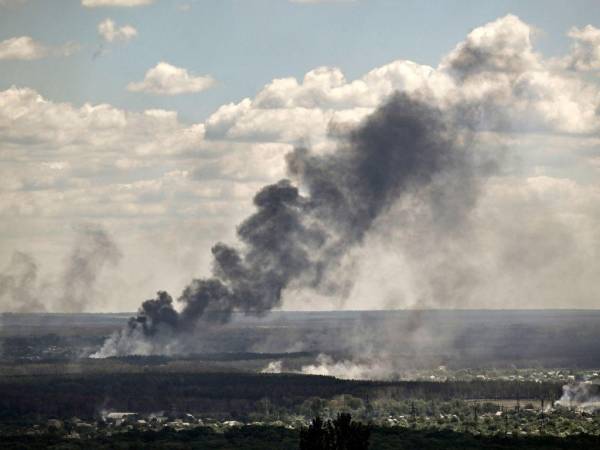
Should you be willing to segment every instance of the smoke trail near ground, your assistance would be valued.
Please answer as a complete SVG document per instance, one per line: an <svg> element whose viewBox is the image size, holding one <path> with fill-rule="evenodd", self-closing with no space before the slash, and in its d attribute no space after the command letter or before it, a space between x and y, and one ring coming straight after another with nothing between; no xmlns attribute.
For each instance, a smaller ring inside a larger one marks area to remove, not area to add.
<svg viewBox="0 0 600 450"><path fill-rule="evenodd" d="M72 250L66 257L58 278L50 277L40 280L39 265L33 256L27 253L15 252L10 263L0 277L0 306L3 311L20 312L84 312L98 297L95 289L98 277L106 267L117 265L122 257L121 251L106 231L98 225L89 224L78 227Z"/></svg>
<svg viewBox="0 0 600 450"><path fill-rule="evenodd" d="M420 195L444 228L462 220L477 198L480 172L485 171L471 150L469 139L457 132L456 118L422 102L397 93L355 129L340 137L336 150L327 154L317 154L307 148L297 148L287 156L289 178L263 188L254 197L256 212L238 226L237 233L242 246L235 248L218 242L212 249L214 260L213 277L193 280L179 298L180 312L175 309L172 298L166 292L159 292L158 297L144 302L137 317L132 318L126 328L109 339L95 357L137 353L166 353L175 345L178 338L204 323L227 321L234 310L258 316L280 305L285 289L312 289L320 293L343 296L348 292L349 281L338 269L351 249L360 244L377 219L405 194Z"/></svg>
<svg viewBox="0 0 600 450"><path fill-rule="evenodd" d="M556 404L563 407L594 411L600 409L600 385L589 382L583 382L575 384L568 384L563 386L563 394Z"/></svg>
<svg viewBox="0 0 600 450"><path fill-rule="evenodd" d="M273 361L269 362L267 366L261 370L261 373L272 373L277 374L282 372L283 364L284 363L280 360L278 361Z"/></svg>
<svg viewBox="0 0 600 450"><path fill-rule="evenodd" d="M314 364L309 364L302 367L300 373L312 375L316 375L331 376L342 379L377 380L391 380L397 373L390 360L372 360L361 362L346 359L340 361L336 361L330 356L323 354L319 354Z"/></svg>

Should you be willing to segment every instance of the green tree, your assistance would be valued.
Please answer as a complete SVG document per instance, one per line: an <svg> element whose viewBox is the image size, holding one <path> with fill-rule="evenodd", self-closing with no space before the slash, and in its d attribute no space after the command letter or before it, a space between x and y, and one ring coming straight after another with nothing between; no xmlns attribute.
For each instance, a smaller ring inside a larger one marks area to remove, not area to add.
<svg viewBox="0 0 600 450"><path fill-rule="evenodd" d="M308 428L301 429L300 434L300 450L331 450L328 434L329 434L327 424L317 415L312 421Z"/></svg>
<svg viewBox="0 0 600 450"><path fill-rule="evenodd" d="M370 427L358 422L353 421L350 414L343 413L338 415L335 420L324 422L320 417L316 417L308 428L302 429L300 433L300 450L368 450L371 431Z"/></svg>

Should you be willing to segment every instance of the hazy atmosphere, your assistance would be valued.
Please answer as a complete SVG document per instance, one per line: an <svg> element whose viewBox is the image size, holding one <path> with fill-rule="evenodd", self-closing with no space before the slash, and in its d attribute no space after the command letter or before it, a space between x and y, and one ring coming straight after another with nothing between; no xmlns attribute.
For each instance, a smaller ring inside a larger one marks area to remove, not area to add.
<svg viewBox="0 0 600 450"><path fill-rule="evenodd" d="M597 1L341 0L0 0L0 447L10 449L435 450L600 449L600 294L600 7Z"/></svg>
<svg viewBox="0 0 600 450"><path fill-rule="evenodd" d="M213 270L211 248L220 241L247 257L258 244L236 234L236 227L257 211L252 198L262 187L286 179L311 206L293 211L303 234L288 236L307 260L286 277L270 307L296 310L426 308L596 308L600 262L600 136L600 30L596 27L600 9L578 1L565 11L564 2L499 2L490 6L468 1L423 8L418 2L242 0L181 2L97 0L51 2L6 0L0 3L0 66L1 244L0 307L5 312L86 312L135 311L142 301L165 289L176 299L193 278L206 278ZM399 148L425 146L433 159L408 161L380 152L361 169L351 153L371 127L389 127L390 139L397 139L393 115L410 115L410 108L429 111L418 117L416 136L404 136ZM331 209L339 201L318 192L323 175L333 182L353 212ZM310 173L310 161L330 162L325 174ZM361 176L375 177L371 192L360 191ZM391 183L382 180L381 167L388 171ZM364 119L380 107L379 119Z"/></svg>

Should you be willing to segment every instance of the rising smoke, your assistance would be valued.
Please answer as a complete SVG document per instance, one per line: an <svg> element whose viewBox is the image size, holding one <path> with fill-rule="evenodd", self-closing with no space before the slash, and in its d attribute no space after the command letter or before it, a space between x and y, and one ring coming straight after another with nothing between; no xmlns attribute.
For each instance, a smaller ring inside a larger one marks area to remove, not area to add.
<svg viewBox="0 0 600 450"><path fill-rule="evenodd" d="M307 289L324 294L342 296L347 294L350 282L339 268L351 250L362 243L375 222L403 196L411 195L419 198L430 208L442 228L460 222L475 202L479 191L479 175L489 171L489 165L481 163L472 150L468 136L459 133L455 117L405 95L396 94L355 129L341 137L334 153L317 154L307 148L296 148L286 159L290 178L262 188L254 197L256 212L238 226L237 233L242 245L236 248L220 243L211 248L214 259L212 278L193 280L180 296L181 312L175 309L172 298L165 292L159 292L158 298L143 302L138 316L131 319L125 329L109 338L95 357L101 357L134 353L167 353L178 339L206 323L227 321L234 310L258 316L280 305L285 289Z"/></svg>
<svg viewBox="0 0 600 450"><path fill-rule="evenodd" d="M98 277L105 268L117 265L122 257L121 251L106 231L98 225L87 224L77 227L75 241L69 254L65 257L63 266L57 278L40 279L39 266L34 257L27 253L15 252L9 264L0 276L0 303L3 311L18 312L83 312L98 298L95 289Z"/></svg>
<svg viewBox="0 0 600 450"><path fill-rule="evenodd" d="M46 310L46 306L43 302L38 290L38 265L33 257L27 253L19 252L15 252L8 266L0 276L0 297L4 304L7 300L12 305L11 310L14 312L32 312L30 311L42 312Z"/></svg>
<svg viewBox="0 0 600 450"><path fill-rule="evenodd" d="M600 409L600 385L589 382L581 382L579 383L563 385L563 394L556 404L567 408L574 408L582 410L594 411Z"/></svg>
<svg viewBox="0 0 600 450"><path fill-rule="evenodd" d="M370 359L362 362L348 359L337 361L325 354L319 354L314 363L306 365L301 368L300 373L311 375L331 376L342 379L382 380L388 380L393 379L394 375L399 373L390 359L380 359L374 360Z"/></svg>
<svg viewBox="0 0 600 450"><path fill-rule="evenodd" d="M62 276L62 294L59 300L61 312L79 312L84 311L92 296L94 296L93 290L99 275L106 266L115 266L123 256L115 243L105 230L95 225L84 225L79 228L73 249L66 259L64 272Z"/></svg>

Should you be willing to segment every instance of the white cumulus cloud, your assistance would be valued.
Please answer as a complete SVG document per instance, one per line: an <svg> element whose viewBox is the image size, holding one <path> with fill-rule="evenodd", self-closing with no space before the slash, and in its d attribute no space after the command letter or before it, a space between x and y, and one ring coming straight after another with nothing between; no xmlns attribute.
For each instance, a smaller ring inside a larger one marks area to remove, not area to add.
<svg viewBox="0 0 600 450"><path fill-rule="evenodd" d="M107 155L109 159L134 155L143 156L191 151L201 143L204 135L204 125L200 124L185 125L180 122L176 112L161 110L148 110L142 113L127 112L107 104L92 105L87 103L78 108L68 103L57 103L49 101L32 89L13 87L0 92L0 148L5 158L15 157L27 147L29 156L48 154L65 154L74 155L93 154L95 158L100 158L101 154Z"/></svg>
<svg viewBox="0 0 600 450"><path fill-rule="evenodd" d="M67 43L61 46L54 47L45 45L29 36L21 36L7 39L0 42L0 60L32 60L39 59L50 56L68 56L76 51L80 47L76 44L72 43Z"/></svg>
<svg viewBox="0 0 600 450"><path fill-rule="evenodd" d="M98 24L98 32L100 35L106 42L111 43L117 41L127 41L132 39L136 37L138 33L136 29L132 25L117 26L115 22L112 19L108 18Z"/></svg>
<svg viewBox="0 0 600 450"><path fill-rule="evenodd" d="M569 31L568 36L573 39L573 43L570 54L564 60L565 66L569 69L586 71L589 70L600 70L600 29L590 25L580 28L574 27Z"/></svg>
<svg viewBox="0 0 600 450"><path fill-rule="evenodd" d="M143 80L139 82L133 82L128 84L127 89L133 92L144 92L162 95L175 95L187 93L196 93L207 89L211 87L215 84L215 80L209 75L196 76L189 73L186 69L177 67L165 62L161 62L147 71Z"/></svg>
<svg viewBox="0 0 600 450"><path fill-rule="evenodd" d="M9 59L32 60L42 58L47 55L47 50L45 46L39 42L28 36L22 36L8 39L0 42L0 59Z"/></svg>

